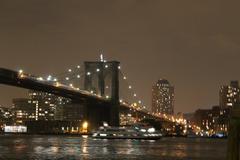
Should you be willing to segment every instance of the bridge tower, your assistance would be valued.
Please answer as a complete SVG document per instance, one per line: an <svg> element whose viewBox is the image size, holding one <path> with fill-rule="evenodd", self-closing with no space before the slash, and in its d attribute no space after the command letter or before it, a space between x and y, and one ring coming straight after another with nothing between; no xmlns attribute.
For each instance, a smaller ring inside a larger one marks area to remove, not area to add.
<svg viewBox="0 0 240 160"><path fill-rule="evenodd" d="M111 126L119 126L119 104L120 106L119 99L119 66L120 62L116 61L109 61L105 62L101 61L96 61L98 62L84 62L85 70L84 88L85 90L94 92L99 95L104 97L105 95L105 90L106 78L110 76L111 84L110 83L111 92L110 101L109 112L105 111L108 113L109 120L108 121ZM98 87L96 88L95 89L93 85L94 77L96 77L98 81Z"/></svg>

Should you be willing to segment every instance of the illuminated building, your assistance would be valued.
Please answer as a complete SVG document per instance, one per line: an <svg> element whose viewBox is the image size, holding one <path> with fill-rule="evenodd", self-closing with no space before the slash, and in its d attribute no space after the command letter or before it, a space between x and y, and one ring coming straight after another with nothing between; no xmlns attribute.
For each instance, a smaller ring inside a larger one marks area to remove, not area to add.
<svg viewBox="0 0 240 160"><path fill-rule="evenodd" d="M207 131L214 133L227 133L228 129L228 124L230 109L228 108L223 109L218 106L213 106L212 109L199 109L195 111L192 121L193 121L195 125L199 126L202 130Z"/></svg>
<svg viewBox="0 0 240 160"><path fill-rule="evenodd" d="M41 92L40 92L29 90L29 99L30 97L29 103L34 105L35 107L35 120L54 120L54 116L56 108L57 105L60 104L62 99L56 96L49 93Z"/></svg>
<svg viewBox="0 0 240 160"><path fill-rule="evenodd" d="M220 87L219 96L219 104L221 108L226 108L231 107L235 104L239 102L239 86L238 81L231 81L230 85L226 86L226 85Z"/></svg>
<svg viewBox="0 0 240 160"><path fill-rule="evenodd" d="M32 100L25 98L16 98L14 99L13 100L13 111L15 115L15 119L17 123L22 123L23 121L30 120L35 120L35 104L31 103L28 103Z"/></svg>
<svg viewBox="0 0 240 160"><path fill-rule="evenodd" d="M170 114L170 115L174 113L174 88L168 81L164 79L159 79L156 84L152 86L152 112L156 114L160 114L158 113L165 114Z"/></svg>
<svg viewBox="0 0 240 160"><path fill-rule="evenodd" d="M14 123L13 122L13 117L12 108L6 107L4 107L0 106L0 125L4 125L3 124L5 125Z"/></svg>
<svg viewBox="0 0 240 160"><path fill-rule="evenodd" d="M15 114L15 118L17 123L21 123L25 121L38 120L55 120L55 117L56 107L59 106L63 105L69 102L66 98L58 97L49 93L40 92L36 91L29 90L29 98L19 98L13 99L13 110Z"/></svg>

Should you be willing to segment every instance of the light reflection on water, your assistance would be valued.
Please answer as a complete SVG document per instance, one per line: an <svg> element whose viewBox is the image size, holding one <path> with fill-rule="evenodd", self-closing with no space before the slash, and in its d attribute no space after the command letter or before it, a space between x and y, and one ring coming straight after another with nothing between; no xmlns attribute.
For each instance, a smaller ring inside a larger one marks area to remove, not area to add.
<svg viewBox="0 0 240 160"><path fill-rule="evenodd" d="M100 140L88 138L65 136L50 136L44 135L40 136L26 135L0 135L0 159L142 159L146 160L151 159L160 159L167 160L171 159L176 160L206 160L204 159L213 160L219 160L224 159L226 151L226 140L218 139L198 139L176 138L166 138L156 141L123 140Z"/></svg>

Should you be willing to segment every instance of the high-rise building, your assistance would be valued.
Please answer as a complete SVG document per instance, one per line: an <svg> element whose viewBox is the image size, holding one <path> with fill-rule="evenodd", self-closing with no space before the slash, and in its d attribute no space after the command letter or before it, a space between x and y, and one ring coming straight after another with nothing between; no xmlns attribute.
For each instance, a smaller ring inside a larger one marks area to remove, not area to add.
<svg viewBox="0 0 240 160"><path fill-rule="evenodd" d="M152 86L152 112L156 114L160 113L163 114L174 114L174 87L165 79L159 79L156 84Z"/></svg>
<svg viewBox="0 0 240 160"><path fill-rule="evenodd" d="M230 85L225 85L220 87L219 96L219 104L221 108L226 108L231 107L235 104L239 102L239 93L240 89L239 86L238 81L232 81L231 80Z"/></svg>
<svg viewBox="0 0 240 160"><path fill-rule="evenodd" d="M49 93L41 92L37 91L29 90L29 98L21 98L13 99L13 109L15 114L16 122L22 123L23 121L36 120L55 120L56 111L56 107L59 107L69 102L69 100L68 99L56 96Z"/></svg>

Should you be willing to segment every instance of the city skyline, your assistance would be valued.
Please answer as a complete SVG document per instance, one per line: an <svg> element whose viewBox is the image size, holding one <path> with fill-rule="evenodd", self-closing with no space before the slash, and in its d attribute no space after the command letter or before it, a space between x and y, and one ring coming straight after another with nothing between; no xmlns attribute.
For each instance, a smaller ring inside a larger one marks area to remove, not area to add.
<svg viewBox="0 0 240 160"><path fill-rule="evenodd" d="M128 75L129 80L133 85L141 99L151 108L151 87L154 82L161 77L170 80L175 87L175 111L190 112L200 108L206 108L219 103L218 91L221 85L227 84L232 80L239 80L238 70L239 46L239 23L233 17L237 14L234 9L239 2L234 3L196 2L183 1L174 3L155 1L151 4L146 1L105 1L92 3L84 1L78 2L71 1L67 4L60 1L55 8L55 2L44 1L36 3L29 1L12 3L5 1L0 8L2 22L0 22L1 67L16 69L22 68L28 72L40 75L46 75L54 73L59 73L85 60L94 60L98 58L100 49L109 60L120 60L122 68ZM11 104L11 99L24 96L27 92L22 89L8 87L1 85L0 104Z"/></svg>

